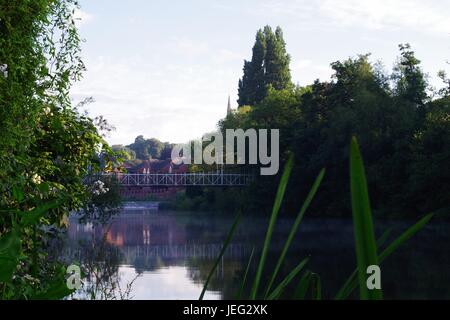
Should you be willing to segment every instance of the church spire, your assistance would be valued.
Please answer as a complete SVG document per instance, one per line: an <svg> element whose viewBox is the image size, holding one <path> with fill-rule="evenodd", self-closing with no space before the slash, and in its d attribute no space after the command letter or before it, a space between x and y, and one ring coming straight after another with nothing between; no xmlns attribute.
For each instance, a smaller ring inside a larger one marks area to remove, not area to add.
<svg viewBox="0 0 450 320"><path fill-rule="evenodd" d="M231 99L229 94L228 99L227 114L228 115L230 115L232 111L231 104Z"/></svg>

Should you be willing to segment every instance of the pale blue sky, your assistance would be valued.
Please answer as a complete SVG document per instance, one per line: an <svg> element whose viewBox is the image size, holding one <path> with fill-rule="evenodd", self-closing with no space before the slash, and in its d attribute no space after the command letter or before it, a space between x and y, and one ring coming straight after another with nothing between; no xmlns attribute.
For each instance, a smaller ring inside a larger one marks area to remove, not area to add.
<svg viewBox="0 0 450 320"><path fill-rule="evenodd" d="M294 82L304 85L309 84L317 78L328 80L331 73L329 63L362 53L372 52L372 61L383 60L387 69L391 69L398 54L398 43L410 42L434 85L440 85L435 74L441 69L449 69L445 62L450 58L450 1L386 0L294 0L287 1L258 0L188 0L167 1L145 0L81 0L82 10L76 14L82 19L80 23L81 36L87 41L83 45L83 55L88 70L83 80L74 86L72 95L75 102L91 95L97 101L87 108L92 115L104 115L117 129L108 139L111 143L130 144L138 134L173 142L185 142L215 129L217 122L225 115L228 93L234 104L237 97L237 83L242 74L243 60L250 58L256 30L267 24L283 28L288 51L292 57L291 68Z"/></svg>

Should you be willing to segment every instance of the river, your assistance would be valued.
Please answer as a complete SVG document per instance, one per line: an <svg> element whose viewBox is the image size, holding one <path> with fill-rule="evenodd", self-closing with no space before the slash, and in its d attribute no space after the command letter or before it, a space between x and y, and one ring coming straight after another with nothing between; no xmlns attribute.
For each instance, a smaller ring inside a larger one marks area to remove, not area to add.
<svg viewBox="0 0 450 320"><path fill-rule="evenodd" d="M85 276L82 288L72 297L87 299L149 299L153 300L176 299L198 299L205 281L233 221L233 217L209 213L157 211L152 203L125 203L124 209L106 225L80 224L75 217L71 217L69 229L59 249L64 263L81 264ZM389 258L382 266L382 282L385 299L450 299L450 223L435 222L430 224ZM351 219L324 219L305 217L282 270L282 275L291 270L305 257L311 256L306 268L320 275L324 299L331 299L355 267L355 260ZM267 219L263 217L244 216L224 257L220 262L206 293L205 299L235 299L253 248L257 258L266 231ZM263 278L263 284L273 268L293 222L292 218L280 217L275 230ZM397 235L414 222L395 222L377 221L377 236L387 228L393 228L393 235ZM251 274L256 268L255 260L251 268ZM288 289L289 294L295 287Z"/></svg>

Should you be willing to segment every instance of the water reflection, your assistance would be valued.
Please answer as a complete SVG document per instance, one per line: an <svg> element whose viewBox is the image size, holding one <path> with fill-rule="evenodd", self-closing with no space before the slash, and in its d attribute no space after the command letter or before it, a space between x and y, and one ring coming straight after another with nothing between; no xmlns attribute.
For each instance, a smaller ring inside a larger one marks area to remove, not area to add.
<svg viewBox="0 0 450 320"><path fill-rule="evenodd" d="M233 218L193 213L160 212L134 206L132 210L125 208L122 213L105 226L78 223L72 216L67 236L62 248L64 260L68 263L81 263L86 277L83 287L73 298L103 299L197 299L207 276L213 265L232 222ZM383 283L386 299L428 298L450 298L450 275L447 271L450 265L450 229L448 223L437 223L429 226L415 237L401 250L390 258L383 267ZM305 256L310 255L311 261L308 267L322 277L325 298L332 298L355 265L352 225L350 220L322 219L308 219L301 227L282 272L287 273ZM234 297L251 252L254 247L258 250L266 230L266 220L258 218L245 218L236 233L233 241L221 262L210 284L205 299L229 299ZM269 272L273 268L293 221L288 218L281 218L277 224L263 280L267 280ZM394 228L394 235L400 232L412 222L399 223L376 223L381 227L377 234L388 226Z"/></svg>
<svg viewBox="0 0 450 320"><path fill-rule="evenodd" d="M87 277L83 289L76 293L75 298L105 299L197 299L207 275L222 246L223 234L229 226L224 224L220 226L220 232L215 231L214 225L203 222L201 216L197 222L193 222L191 215L185 214L181 216L170 212L161 213L147 210L126 210L105 226L79 223L76 217L71 218L63 255L66 263L80 262ZM237 242L229 247L211 285L212 290L205 295L205 299L220 299L224 297L219 290L215 291L214 287L220 287L230 272L232 276L241 266L240 262L247 256L249 245Z"/></svg>

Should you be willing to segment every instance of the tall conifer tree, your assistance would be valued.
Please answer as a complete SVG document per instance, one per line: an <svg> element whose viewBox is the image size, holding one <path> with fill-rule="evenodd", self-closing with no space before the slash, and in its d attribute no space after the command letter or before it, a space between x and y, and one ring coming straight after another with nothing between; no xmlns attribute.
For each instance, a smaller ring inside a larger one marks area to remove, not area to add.
<svg viewBox="0 0 450 320"><path fill-rule="evenodd" d="M271 85L275 89L280 90L288 88L291 84L291 76L289 68L290 62L290 57L286 51L286 44L283 38L283 33L280 27L278 26L274 34L270 27L266 25L264 31L267 47L265 61L265 82L267 86Z"/></svg>
<svg viewBox="0 0 450 320"><path fill-rule="evenodd" d="M239 82L239 100L238 102L240 106L245 105L253 105L255 101L259 101L263 99L265 95L264 64L264 60L266 53L266 41L262 29L257 32L255 43L252 51L253 53L251 61L244 61L244 73L243 77Z"/></svg>
<svg viewBox="0 0 450 320"><path fill-rule="evenodd" d="M281 28L279 26L274 33L270 26L266 26L263 30L258 30L253 50L252 61L244 61L244 73L243 77L239 82L239 98L238 102L239 106L248 105L254 105L263 100L267 93L267 88L270 86L278 90L285 89L292 85L289 67L290 61L290 57L286 52L286 46Z"/></svg>

